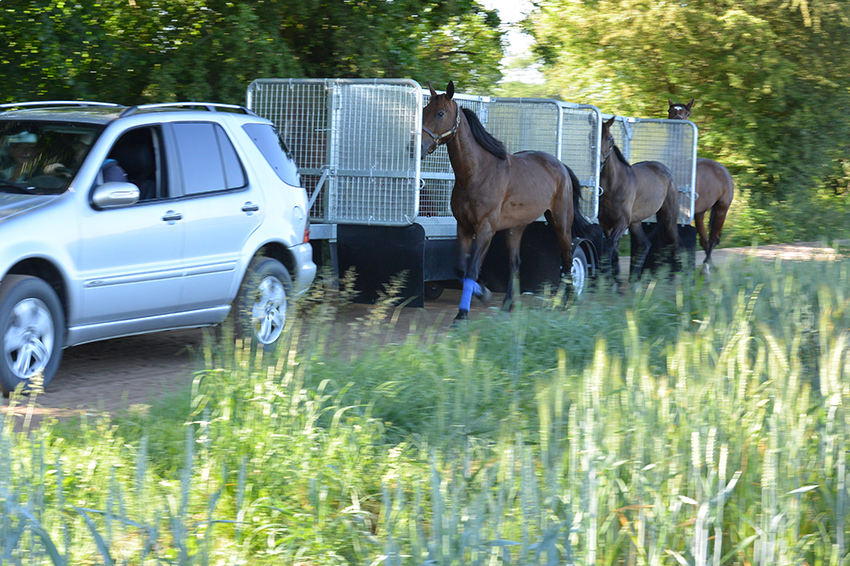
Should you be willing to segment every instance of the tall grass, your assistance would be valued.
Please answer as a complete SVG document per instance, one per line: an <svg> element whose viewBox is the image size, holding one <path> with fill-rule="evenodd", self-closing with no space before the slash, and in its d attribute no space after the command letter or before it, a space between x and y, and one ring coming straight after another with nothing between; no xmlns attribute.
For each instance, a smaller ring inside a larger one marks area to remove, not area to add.
<svg viewBox="0 0 850 566"><path fill-rule="evenodd" d="M847 453L850 430L850 259L832 261L766 264L755 260L727 262L710 284L649 282L621 297L597 290L565 309L554 302L523 297L509 320L484 317L446 336L362 345L342 352L320 338L329 313L295 320L280 354L265 365L252 356L250 345L210 348L209 369L198 373L182 419L161 418L159 411L82 422L74 429L48 425L15 435L8 416L0 434L0 503L0 561L4 564L505 564L760 564L843 564L847 562Z"/></svg>

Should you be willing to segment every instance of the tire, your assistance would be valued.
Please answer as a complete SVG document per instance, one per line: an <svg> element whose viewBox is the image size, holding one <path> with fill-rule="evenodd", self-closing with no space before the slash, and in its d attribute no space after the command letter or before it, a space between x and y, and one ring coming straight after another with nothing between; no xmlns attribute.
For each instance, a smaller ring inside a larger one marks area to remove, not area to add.
<svg viewBox="0 0 850 566"><path fill-rule="evenodd" d="M572 291L575 296L580 296L586 291L590 276L589 264L584 250L580 247L576 247L573 253L571 272Z"/></svg>
<svg viewBox="0 0 850 566"><path fill-rule="evenodd" d="M435 283L429 282L425 282L424 287L424 299L430 301L437 300L442 294L444 289L442 285Z"/></svg>
<svg viewBox="0 0 850 566"><path fill-rule="evenodd" d="M236 299L232 308L234 327L238 335L244 339L251 338L256 344L261 344L266 352L273 352L285 328L287 317L293 314L289 299L292 288L291 278L286 268L276 259L264 257L255 257L250 263Z"/></svg>
<svg viewBox="0 0 850 566"><path fill-rule="evenodd" d="M30 382L38 373L42 373L42 387L46 387L55 375L59 366L63 349L65 317L60 300L52 287L44 281L36 277L19 275L8 275L0 285L0 339L2 346L0 365L0 388L5 397L22 385L25 392L29 390Z"/></svg>

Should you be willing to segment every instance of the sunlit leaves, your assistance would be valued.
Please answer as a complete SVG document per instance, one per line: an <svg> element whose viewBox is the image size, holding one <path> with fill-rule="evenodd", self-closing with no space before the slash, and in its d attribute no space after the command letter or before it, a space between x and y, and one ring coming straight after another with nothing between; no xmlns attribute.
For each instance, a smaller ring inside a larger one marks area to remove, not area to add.
<svg viewBox="0 0 850 566"><path fill-rule="evenodd" d="M467 88L485 88L500 79L499 64L502 54L498 18L473 0L358 0L277 0L234 2L219 0L102 0L98 2L72 3L62 0L3 0L0 23L8 42L0 46L4 101L46 98L96 99L125 103L195 99L242 103L250 80L263 77L370 77L415 78L421 81L451 77Z"/></svg>

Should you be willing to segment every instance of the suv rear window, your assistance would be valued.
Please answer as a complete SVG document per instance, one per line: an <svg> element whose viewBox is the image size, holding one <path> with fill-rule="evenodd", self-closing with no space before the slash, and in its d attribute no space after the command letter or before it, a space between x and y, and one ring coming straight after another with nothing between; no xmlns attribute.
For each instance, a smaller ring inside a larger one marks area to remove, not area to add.
<svg viewBox="0 0 850 566"><path fill-rule="evenodd" d="M178 142L180 162L184 185L184 194L188 195L240 188L245 186L247 182L244 171L233 146L221 126L209 123L174 123L174 133Z"/></svg>
<svg viewBox="0 0 850 566"><path fill-rule="evenodd" d="M281 137L277 135L273 127L268 124L245 124L243 128L281 179L289 185L300 187L301 185L297 167Z"/></svg>

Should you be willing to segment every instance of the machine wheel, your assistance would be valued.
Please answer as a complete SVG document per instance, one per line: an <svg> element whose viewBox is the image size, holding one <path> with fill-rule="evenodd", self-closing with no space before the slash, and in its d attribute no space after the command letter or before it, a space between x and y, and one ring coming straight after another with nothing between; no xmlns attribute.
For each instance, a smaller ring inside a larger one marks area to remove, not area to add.
<svg viewBox="0 0 850 566"><path fill-rule="evenodd" d="M571 271L572 291L577 296L582 295L586 290L590 276L589 264L584 250L580 247L576 247L573 253Z"/></svg>
<svg viewBox="0 0 850 566"><path fill-rule="evenodd" d="M268 353L274 349L285 327L287 317L290 313L291 306L288 300L292 287L291 277L286 268L276 259L264 257L255 257L250 263L231 312L237 334L245 338L250 337L263 346Z"/></svg>
<svg viewBox="0 0 850 566"><path fill-rule="evenodd" d="M0 365L0 388L5 397L22 384L24 392L28 390L31 379L40 373L42 377L42 387L46 387L55 375L62 355L65 318L61 303L54 289L44 281L36 277L20 275L8 275L0 286L0 336L2 340L2 361Z"/></svg>

